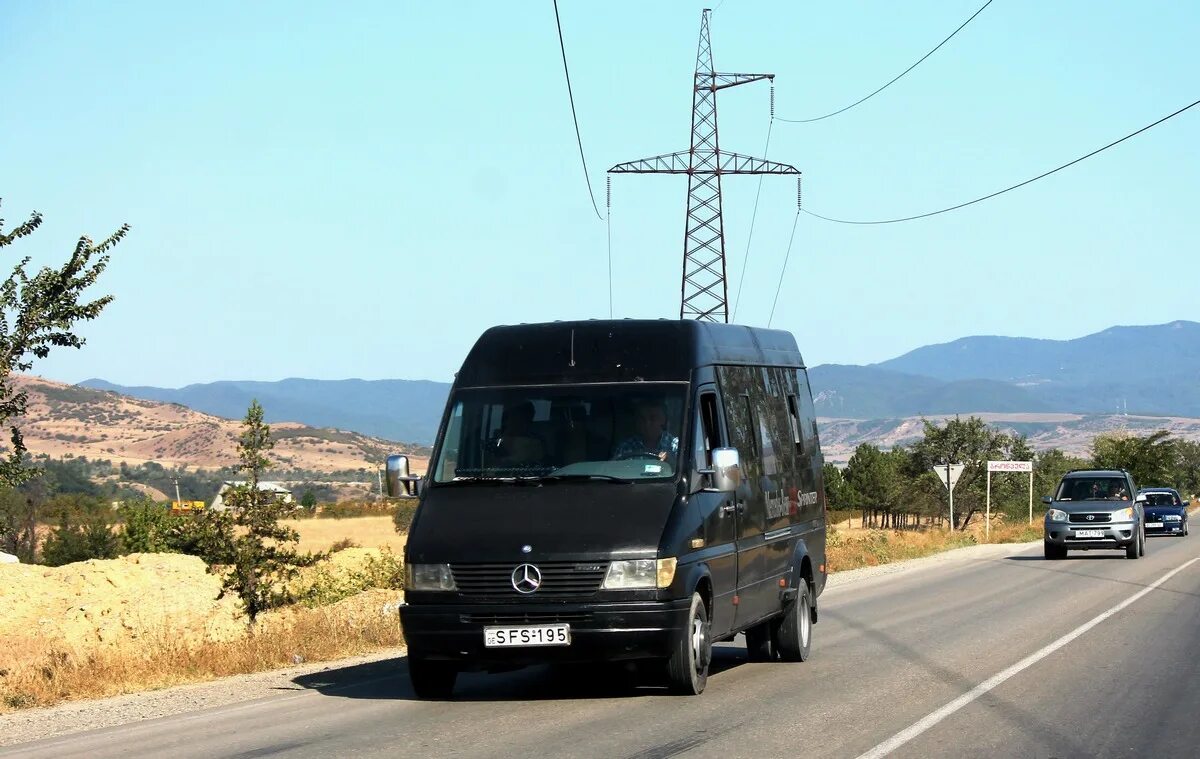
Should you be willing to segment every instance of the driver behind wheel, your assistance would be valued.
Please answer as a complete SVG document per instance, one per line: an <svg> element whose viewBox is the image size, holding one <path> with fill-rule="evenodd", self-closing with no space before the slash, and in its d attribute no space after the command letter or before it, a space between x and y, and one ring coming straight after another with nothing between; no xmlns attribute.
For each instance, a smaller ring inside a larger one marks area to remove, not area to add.
<svg viewBox="0 0 1200 759"><path fill-rule="evenodd" d="M666 462L669 456L674 457L678 450L679 438L672 435L666 430L667 417L665 409L661 402L647 401L639 404L637 408L636 422L637 434L619 442L612 455L612 459L623 459L639 457L656 458Z"/></svg>

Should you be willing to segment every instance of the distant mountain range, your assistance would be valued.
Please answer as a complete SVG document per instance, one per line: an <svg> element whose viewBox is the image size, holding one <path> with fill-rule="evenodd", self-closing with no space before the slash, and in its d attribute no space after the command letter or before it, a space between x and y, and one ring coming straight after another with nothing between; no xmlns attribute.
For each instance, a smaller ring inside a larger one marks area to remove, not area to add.
<svg viewBox="0 0 1200 759"><path fill-rule="evenodd" d="M190 385L176 389L141 386L129 387L116 385L101 379L90 379L78 384L88 388L111 391L141 399L179 404L201 412L231 419L242 419L251 401L256 398L264 408L264 416L267 422L301 422L310 426L341 429L390 440L429 445L435 437L450 384L430 381L392 380L366 381L357 379L337 380L286 379L273 382L247 381L224 381Z"/></svg>
<svg viewBox="0 0 1200 759"><path fill-rule="evenodd" d="M1157 326L1115 327L1081 338L1061 341L1003 337L967 337L948 343L922 347L893 359L866 367L825 365L810 370L819 415L858 419L974 412L1060 412L1109 414L1121 412L1200 417L1200 323L1178 321Z"/></svg>
<svg viewBox="0 0 1200 759"><path fill-rule="evenodd" d="M1040 413L1111 414L1126 410L1131 414L1200 417L1200 322L1178 321L1157 326L1115 327L1081 338L1062 341L988 336L967 337L948 343L922 347L893 359L869 366L821 365L809 370L818 415L846 419L878 419L975 413ZM435 436L450 385L442 382L399 380L322 380L288 379L276 382L217 382L174 389L120 386L96 378L79 384L145 399L177 403L206 413L238 420L254 397L263 404L268 421L293 421L319 427L332 427L393 440L428 445Z"/></svg>

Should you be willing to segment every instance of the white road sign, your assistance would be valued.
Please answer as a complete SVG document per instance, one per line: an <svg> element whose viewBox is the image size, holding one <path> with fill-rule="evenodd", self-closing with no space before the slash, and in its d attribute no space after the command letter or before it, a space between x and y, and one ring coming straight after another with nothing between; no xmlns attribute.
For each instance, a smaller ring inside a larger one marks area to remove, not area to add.
<svg viewBox="0 0 1200 759"><path fill-rule="evenodd" d="M988 472L1032 472L1033 466L1033 461L988 461Z"/></svg>
<svg viewBox="0 0 1200 759"><path fill-rule="evenodd" d="M952 491L958 480L965 466L964 464L950 464L949 466L945 465L936 466L932 468L947 488Z"/></svg>

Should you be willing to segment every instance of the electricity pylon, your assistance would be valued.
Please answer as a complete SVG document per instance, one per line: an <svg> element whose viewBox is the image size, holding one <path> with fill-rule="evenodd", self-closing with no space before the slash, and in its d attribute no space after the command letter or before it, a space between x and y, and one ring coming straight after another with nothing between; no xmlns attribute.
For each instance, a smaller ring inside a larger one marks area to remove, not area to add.
<svg viewBox="0 0 1200 759"><path fill-rule="evenodd" d="M703 9L694 81L691 146L689 150L618 164L609 169L609 173L688 174L689 186L685 236L680 318L728 322L727 290L721 191L721 176L729 174L801 174L796 168L788 165L719 150L716 95L719 90L763 80L773 80L774 74L719 73L714 70L709 28L710 9Z"/></svg>

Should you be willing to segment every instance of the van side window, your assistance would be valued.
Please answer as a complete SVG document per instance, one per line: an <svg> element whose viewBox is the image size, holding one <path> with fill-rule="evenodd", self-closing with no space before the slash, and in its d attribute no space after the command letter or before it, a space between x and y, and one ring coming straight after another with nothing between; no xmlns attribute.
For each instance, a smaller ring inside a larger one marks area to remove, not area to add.
<svg viewBox="0 0 1200 759"><path fill-rule="evenodd" d="M755 428L755 419L751 399L749 395L745 395L740 397L740 402L744 407L745 419L748 423L748 429L747 442L751 444L752 451L748 452L753 454L756 458L761 455L762 449L762 444L760 434L753 434L760 431Z"/></svg>
<svg viewBox="0 0 1200 759"><path fill-rule="evenodd" d="M694 456L696 469L710 469L712 465L712 452L715 448L722 447L723 443L718 422L716 396L712 393L705 393L700 396L697 407Z"/></svg>
<svg viewBox="0 0 1200 759"><path fill-rule="evenodd" d="M787 401L789 416L789 423L791 430L793 441L795 445L797 453L801 455L805 454L805 438L803 428L800 417L800 411L796 396L790 393L787 397Z"/></svg>

